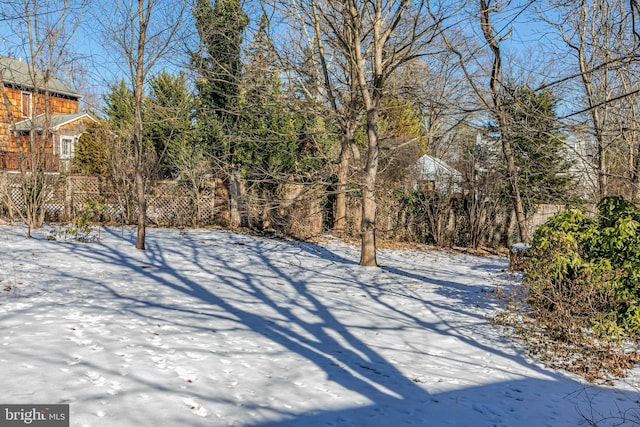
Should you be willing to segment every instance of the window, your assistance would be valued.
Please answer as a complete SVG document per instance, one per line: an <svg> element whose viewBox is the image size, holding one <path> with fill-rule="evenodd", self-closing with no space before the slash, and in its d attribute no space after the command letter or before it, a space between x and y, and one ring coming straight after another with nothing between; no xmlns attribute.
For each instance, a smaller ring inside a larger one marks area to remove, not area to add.
<svg viewBox="0 0 640 427"><path fill-rule="evenodd" d="M22 92L21 97L21 104L22 116L25 117L31 117L32 109L32 94L29 92Z"/></svg>
<svg viewBox="0 0 640 427"><path fill-rule="evenodd" d="M60 159L69 159L73 157L74 152L74 148L76 138L71 136L61 136L60 141Z"/></svg>

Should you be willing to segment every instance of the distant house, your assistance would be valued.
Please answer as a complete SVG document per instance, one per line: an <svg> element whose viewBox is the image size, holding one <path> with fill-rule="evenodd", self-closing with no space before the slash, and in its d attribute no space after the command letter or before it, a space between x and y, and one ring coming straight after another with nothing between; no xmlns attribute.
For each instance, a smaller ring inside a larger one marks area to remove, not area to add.
<svg viewBox="0 0 640 427"><path fill-rule="evenodd" d="M442 160L428 155L424 155L418 159L412 170L414 182L414 190L419 188L425 191L437 191L458 194L462 193L461 185L463 178L461 173Z"/></svg>
<svg viewBox="0 0 640 427"><path fill-rule="evenodd" d="M68 170L70 160L73 156L75 144L90 122L95 121L89 114L79 112L79 102L82 96L58 80L48 79L48 100L50 111L48 123L45 117L45 90L42 86L44 80L40 72L36 73L37 89L34 83L33 71L28 64L15 58L0 57L0 75L16 127L12 127L8 109L4 100L0 98L0 170L20 171L20 161L26 161L25 165L29 170L28 157L24 155L28 150L31 129L35 130L38 140L39 148L44 155L44 167L47 172L59 172Z"/></svg>

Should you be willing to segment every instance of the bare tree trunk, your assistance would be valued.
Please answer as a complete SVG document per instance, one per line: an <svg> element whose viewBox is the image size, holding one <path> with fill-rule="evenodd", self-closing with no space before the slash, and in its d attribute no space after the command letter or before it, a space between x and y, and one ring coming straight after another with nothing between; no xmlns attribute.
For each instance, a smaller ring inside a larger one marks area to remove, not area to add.
<svg viewBox="0 0 640 427"><path fill-rule="evenodd" d="M150 5L145 9L144 0L138 0L137 16L139 28L138 38L136 42L137 57L135 59L135 70L133 90L134 94L134 141L136 158L135 173L135 189L137 200L138 213L137 214L137 237L135 247L140 250L145 250L146 226L146 214L147 210L145 185L144 166L145 150L143 138L143 108L146 32L149 23L150 13Z"/></svg>
<svg viewBox="0 0 640 427"><path fill-rule="evenodd" d="M347 123L345 126L345 131L342 136L340 159L337 176L338 177L335 212L333 227L333 232L338 236L344 235L346 231L347 217L347 190L348 186L349 172L353 158L352 153L354 146L355 123Z"/></svg>
<svg viewBox="0 0 640 427"><path fill-rule="evenodd" d="M365 168L363 172L362 193L362 230L360 266L377 266L376 249L376 215L377 211L376 192L376 180L378 165L378 112L376 108L370 108L367 113L367 129L368 143L367 160Z"/></svg>
<svg viewBox="0 0 640 427"><path fill-rule="evenodd" d="M117 0L104 5L99 5L100 15L98 21L107 39L105 42L117 53L121 55L124 65L128 69L130 82L133 93L134 113L133 124L134 170L134 183L135 203L137 207L137 236L135 245L137 249L144 250L146 246L147 187L150 183L151 164L155 161L145 147L143 106L145 87L145 79L154 65L166 55L178 30L182 25L182 14L185 8L181 1L171 2L160 0ZM162 15L163 22L158 21Z"/></svg>
<svg viewBox="0 0 640 427"><path fill-rule="evenodd" d="M487 0L480 0L481 26L483 34L493 54L493 62L490 85L493 102L494 110L497 116L500 129L502 146L503 153L507 164L507 171L513 205L516 216L520 240L526 242L528 238L526 227L526 219L518 182L518 175L515 163L515 156L512 149L509 131L510 124L508 116L504 109L504 101L501 96L503 84L502 73L501 53L499 43L495 36L491 20L491 14L494 10L489 4Z"/></svg>
<svg viewBox="0 0 640 427"><path fill-rule="evenodd" d="M146 250L146 218L147 206L146 201L145 180L141 168L137 167L135 173L135 189L137 201L137 234L135 248L141 250Z"/></svg>
<svg viewBox="0 0 640 427"><path fill-rule="evenodd" d="M509 124L505 120L504 114L501 114L502 118L500 121L502 149L507 165L507 174L511 192L513 208L516 216L516 221L518 228L519 238L521 242L528 242L528 233L526 227L526 218L518 181L518 174L515 163L515 156L511 144L508 128Z"/></svg>
<svg viewBox="0 0 640 427"><path fill-rule="evenodd" d="M348 168L349 162L348 149L343 141L341 148L340 161L337 176L338 180L336 188L336 202L334 214L333 231L336 236L344 236L346 228L347 204L347 199L346 195L348 174Z"/></svg>
<svg viewBox="0 0 640 427"><path fill-rule="evenodd" d="M595 90L592 83L591 78L588 72L584 57L584 48L582 45L578 54L582 80L589 106L594 134L597 144L596 152L597 166L597 192L599 199L606 197L608 193L608 178L607 155L607 149L603 129L603 125L607 120L605 111L605 117L601 117L600 111L595 105L597 102L595 98Z"/></svg>
<svg viewBox="0 0 640 427"><path fill-rule="evenodd" d="M373 74L371 81L375 87L371 88L367 79L367 64L362 52L361 39L362 24L357 3L352 0L349 4L349 12L352 28L352 54L354 58L354 66L358 80L358 86L366 110L367 146L366 161L362 176L361 190L362 194L361 249L360 266L377 266L376 249L376 215L377 211L376 192L376 179L378 164L378 109L381 92L381 85L383 84L382 65L383 46L381 30L382 20L382 5L377 3L373 8L372 21L374 51L372 52L373 68Z"/></svg>
<svg viewBox="0 0 640 427"><path fill-rule="evenodd" d="M229 178L230 179L229 186L230 212L230 224L232 228L237 228L242 225L241 206L242 188L241 190L242 185L238 171L233 171Z"/></svg>

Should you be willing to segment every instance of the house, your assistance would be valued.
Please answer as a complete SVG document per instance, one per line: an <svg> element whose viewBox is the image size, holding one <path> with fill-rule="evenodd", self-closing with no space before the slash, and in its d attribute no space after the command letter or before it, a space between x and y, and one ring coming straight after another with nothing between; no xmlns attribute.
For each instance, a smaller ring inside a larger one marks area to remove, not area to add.
<svg viewBox="0 0 640 427"><path fill-rule="evenodd" d="M82 96L58 80L51 78L48 82L48 98L45 94L43 74L39 71L35 73L27 63L14 58L0 57L0 75L15 126L12 126L9 113L3 96L0 96L0 170L16 171L20 169L20 162L29 170L31 156L24 154L29 151L30 132L35 130L38 152L44 155L44 169L48 172L63 172L69 170L69 162L73 156L75 144L90 122L95 121L89 114L79 112L79 102ZM48 100L50 114L47 118L45 114L45 100Z"/></svg>
<svg viewBox="0 0 640 427"><path fill-rule="evenodd" d="M413 167L414 189L420 188L424 191L435 191L452 194L460 194L462 191L461 187L462 179L462 174L442 160L428 155L422 155Z"/></svg>

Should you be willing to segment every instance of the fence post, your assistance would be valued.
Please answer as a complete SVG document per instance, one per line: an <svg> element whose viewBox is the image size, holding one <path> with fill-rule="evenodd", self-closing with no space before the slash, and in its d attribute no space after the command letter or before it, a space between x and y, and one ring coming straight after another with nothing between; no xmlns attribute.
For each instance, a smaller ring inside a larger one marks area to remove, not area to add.
<svg viewBox="0 0 640 427"><path fill-rule="evenodd" d="M210 202L210 213L205 223L208 224L214 224L216 215L216 202L217 182L217 178L211 178L211 185L210 189L211 193Z"/></svg>
<svg viewBox="0 0 640 427"><path fill-rule="evenodd" d="M241 202L242 194L242 185L240 175L238 171L233 171L229 179L230 207L230 219L231 227L234 228L240 227L242 224L241 210L242 210Z"/></svg>
<svg viewBox="0 0 640 427"><path fill-rule="evenodd" d="M72 179L70 175L65 176L64 195L64 205L65 217L67 221L71 221L73 216L73 190Z"/></svg>

